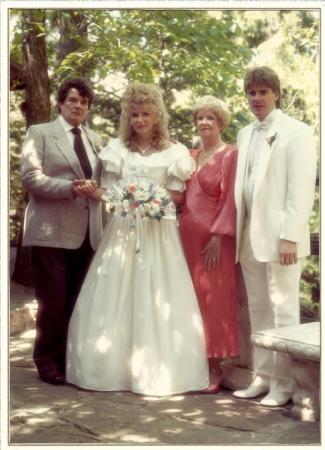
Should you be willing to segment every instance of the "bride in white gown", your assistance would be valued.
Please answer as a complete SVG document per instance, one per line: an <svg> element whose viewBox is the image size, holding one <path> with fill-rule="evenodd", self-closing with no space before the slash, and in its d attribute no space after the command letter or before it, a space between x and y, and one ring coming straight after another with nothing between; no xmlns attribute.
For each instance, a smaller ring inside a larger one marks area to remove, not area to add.
<svg viewBox="0 0 325 450"><path fill-rule="evenodd" d="M83 388L104 391L126 390L141 394L161 396L205 389L209 383L208 366L202 321L196 297L181 245L175 213L170 211L160 220L145 218L134 227L132 215L123 216L116 210L111 216L78 298L69 326L67 354L67 381ZM185 180L189 178L194 169L188 150L181 143L172 143L169 139L167 129L167 115L160 90L155 86L136 82L129 85L122 99L122 113L119 139L113 139L100 155L105 173L102 184L111 187L117 180L142 179L151 180L175 194L184 190ZM97 190L96 195L102 195L102 190Z"/></svg>

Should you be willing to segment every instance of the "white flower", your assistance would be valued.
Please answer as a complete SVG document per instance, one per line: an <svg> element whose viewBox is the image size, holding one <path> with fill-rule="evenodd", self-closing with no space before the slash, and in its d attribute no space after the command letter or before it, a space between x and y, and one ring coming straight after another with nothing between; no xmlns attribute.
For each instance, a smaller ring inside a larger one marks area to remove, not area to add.
<svg viewBox="0 0 325 450"><path fill-rule="evenodd" d="M129 208L129 201L125 199L122 201L122 208L126 210Z"/></svg>
<svg viewBox="0 0 325 450"><path fill-rule="evenodd" d="M152 202L150 204L151 209L156 212L158 212L160 210L160 206L156 203Z"/></svg>
<svg viewBox="0 0 325 450"><path fill-rule="evenodd" d="M140 201L147 201L149 199L151 194L148 192L141 190L137 190L133 195L135 200Z"/></svg>
<svg viewBox="0 0 325 450"><path fill-rule="evenodd" d="M167 190L162 187L158 187L156 193L156 197L160 199L165 198L167 195Z"/></svg>

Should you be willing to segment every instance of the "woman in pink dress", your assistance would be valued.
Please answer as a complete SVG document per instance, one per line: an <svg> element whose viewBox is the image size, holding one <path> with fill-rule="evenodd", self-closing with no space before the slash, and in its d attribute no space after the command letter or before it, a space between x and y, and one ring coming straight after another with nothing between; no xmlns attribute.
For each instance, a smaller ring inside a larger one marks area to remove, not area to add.
<svg viewBox="0 0 325 450"><path fill-rule="evenodd" d="M236 216L234 197L234 183L236 170L237 148L222 141L221 133L229 124L230 115L227 105L222 101L212 96L205 96L198 100L193 112L193 118L201 139L200 148L191 152L196 165L196 170L186 185L186 198L180 214L180 233L185 253L198 299L205 329L207 350L209 360L210 386L204 392L213 393L218 392L222 377L220 362L222 358L239 356L237 333L236 306L235 226Z"/></svg>

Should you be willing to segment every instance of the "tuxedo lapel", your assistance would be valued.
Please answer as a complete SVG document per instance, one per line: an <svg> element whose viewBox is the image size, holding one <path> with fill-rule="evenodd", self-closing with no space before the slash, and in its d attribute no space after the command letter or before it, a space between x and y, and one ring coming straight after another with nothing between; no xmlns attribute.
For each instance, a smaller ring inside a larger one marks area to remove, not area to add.
<svg viewBox="0 0 325 450"><path fill-rule="evenodd" d="M260 151L261 152L255 178L254 185L253 200L255 199L258 192L264 179L271 155L277 145L277 140L279 136L279 129L280 119L281 115L275 118L275 119L262 144Z"/></svg>
<svg viewBox="0 0 325 450"><path fill-rule="evenodd" d="M242 201L243 186L245 177L248 160L248 154L249 144L252 136L253 128L254 127L250 126L245 133L239 146L238 160L237 165L236 183L235 190L235 199L237 207L238 208Z"/></svg>
<svg viewBox="0 0 325 450"><path fill-rule="evenodd" d="M53 137L58 148L78 177L79 178L85 178L79 161L74 150L71 145L69 141L63 128L58 119L54 122Z"/></svg>

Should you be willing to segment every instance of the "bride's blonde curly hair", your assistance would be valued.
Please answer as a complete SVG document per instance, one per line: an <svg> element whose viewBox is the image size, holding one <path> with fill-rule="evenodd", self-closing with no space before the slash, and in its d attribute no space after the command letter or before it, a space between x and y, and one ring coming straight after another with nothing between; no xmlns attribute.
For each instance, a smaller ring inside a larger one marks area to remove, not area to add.
<svg viewBox="0 0 325 450"><path fill-rule="evenodd" d="M136 81L128 85L122 97L121 105L122 107L122 111L119 129L119 135L126 147L134 151L136 147L134 140L134 133L132 128L130 125L131 105L133 104L150 105L154 114L155 118L152 140L152 146L158 150L162 150L166 148L170 145L168 127L169 116L165 107L161 89L152 84L143 83Z"/></svg>

